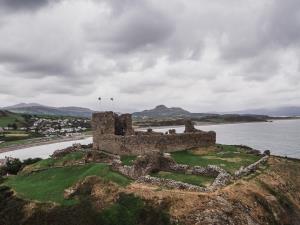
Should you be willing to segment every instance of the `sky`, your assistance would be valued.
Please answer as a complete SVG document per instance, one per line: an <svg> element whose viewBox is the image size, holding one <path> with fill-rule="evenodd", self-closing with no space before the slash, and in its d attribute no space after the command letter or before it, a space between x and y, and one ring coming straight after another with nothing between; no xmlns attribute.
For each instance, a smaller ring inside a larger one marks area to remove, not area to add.
<svg viewBox="0 0 300 225"><path fill-rule="evenodd" d="M126 112L148 109L160 104L182 107L193 112L222 112L246 109L285 106L300 106L300 0L164 0L0 0L0 107L25 102L33 102L54 106L77 106L88 107L96 110L109 109ZM114 101L109 101L112 96ZM98 97L102 98L100 103Z"/></svg>

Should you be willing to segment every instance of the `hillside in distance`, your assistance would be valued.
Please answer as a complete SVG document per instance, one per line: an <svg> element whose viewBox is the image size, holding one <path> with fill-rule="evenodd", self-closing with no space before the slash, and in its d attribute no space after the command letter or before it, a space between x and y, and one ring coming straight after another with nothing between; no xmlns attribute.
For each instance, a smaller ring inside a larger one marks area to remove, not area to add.
<svg viewBox="0 0 300 225"><path fill-rule="evenodd" d="M87 108L77 107L56 107L46 106L35 103L22 103L15 105L2 108L11 112L18 113L30 114L39 115L46 115L63 116L84 117L89 118L92 116L93 110Z"/></svg>
<svg viewBox="0 0 300 225"><path fill-rule="evenodd" d="M201 117L210 115L214 115L215 114L203 113L192 113L179 107L168 107L164 105L159 105L155 107L155 108L147 110L144 110L140 112L134 112L133 115L134 118L142 119L153 118L159 119L166 118L182 118Z"/></svg>
<svg viewBox="0 0 300 225"><path fill-rule="evenodd" d="M276 117L276 116L280 117L281 116L290 116L288 117L300 116L300 107L296 106L289 106L285 107L268 108L254 109L244 110L232 112L230 113L243 114L256 114L272 116Z"/></svg>

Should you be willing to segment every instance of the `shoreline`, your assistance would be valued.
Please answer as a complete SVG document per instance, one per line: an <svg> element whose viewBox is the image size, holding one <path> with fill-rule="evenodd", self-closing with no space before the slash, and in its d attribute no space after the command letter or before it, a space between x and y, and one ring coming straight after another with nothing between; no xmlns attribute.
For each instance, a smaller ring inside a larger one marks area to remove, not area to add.
<svg viewBox="0 0 300 225"><path fill-rule="evenodd" d="M300 116L299 118L295 117L296 118L276 118L265 121L246 121L228 122L199 122L195 121L195 126L203 126L218 125L237 124L254 123L271 123L274 121L291 120L300 120ZM179 125L160 126L134 126L134 128L139 130L140 129L145 130L143 129L152 128L158 128L171 127L169 128L178 127L184 127L184 125L182 124L177 124Z"/></svg>
<svg viewBox="0 0 300 225"><path fill-rule="evenodd" d="M54 139L48 140L49 139L40 140L36 140L36 142L33 141L32 143L16 145L0 148L0 153L3 153L12 151L21 150L27 148L39 146L45 145L58 143L72 141L81 140L87 138L92 137L92 135L79 135L81 136L67 137L59 137Z"/></svg>

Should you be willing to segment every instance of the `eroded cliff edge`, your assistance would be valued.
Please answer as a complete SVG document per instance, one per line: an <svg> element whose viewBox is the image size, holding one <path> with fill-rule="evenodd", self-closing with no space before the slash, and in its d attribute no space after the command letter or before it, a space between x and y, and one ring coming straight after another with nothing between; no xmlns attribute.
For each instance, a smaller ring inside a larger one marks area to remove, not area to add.
<svg viewBox="0 0 300 225"><path fill-rule="evenodd" d="M150 218L159 218L153 222L157 224L185 224L189 225L196 224L247 224L251 225L256 224L300 224L300 160L287 159L279 157L271 156L268 161L267 165L254 173L248 176L233 182L227 186L216 191L207 193L195 192L180 190L172 190L156 186L134 182L124 187L119 187L110 183L104 182L100 179L90 178L86 181L82 181L76 186L86 188L90 191L81 191L76 194L80 196L81 203L70 207L51 203L44 203L22 199L11 190L3 187L1 188L0 211L0 224L98 224L99 220L99 213L119 201L124 195L131 196L135 196L145 203L146 209L141 210L148 219L140 220L138 224L149 224L153 223ZM170 219L162 219L167 215ZM165 212L164 217L159 212Z"/></svg>

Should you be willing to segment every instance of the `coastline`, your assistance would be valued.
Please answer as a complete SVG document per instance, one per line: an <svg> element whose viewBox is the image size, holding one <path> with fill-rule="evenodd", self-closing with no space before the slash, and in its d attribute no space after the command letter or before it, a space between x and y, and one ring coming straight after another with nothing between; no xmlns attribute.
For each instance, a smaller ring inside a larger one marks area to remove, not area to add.
<svg viewBox="0 0 300 225"><path fill-rule="evenodd" d="M0 153L2 153L19 150L26 148L51 144L64 142L80 140L87 138L92 137L92 135L79 135L81 136L65 137L59 137L52 139L43 138L45 139L31 140L33 141L32 143L20 144L10 146L6 147L0 147Z"/></svg>
<svg viewBox="0 0 300 225"><path fill-rule="evenodd" d="M300 117L292 117L288 118L282 117L284 118L271 118L270 120L264 121L246 121L228 122L201 122L195 121L195 126L203 126L216 125L233 124L237 124L254 123L271 123L274 121L291 120L300 120ZM184 125L182 124L177 124L179 125L160 126L134 126L134 128L139 130L140 129L145 130L143 129L152 128L158 128L171 127L169 128L176 127L184 127Z"/></svg>

